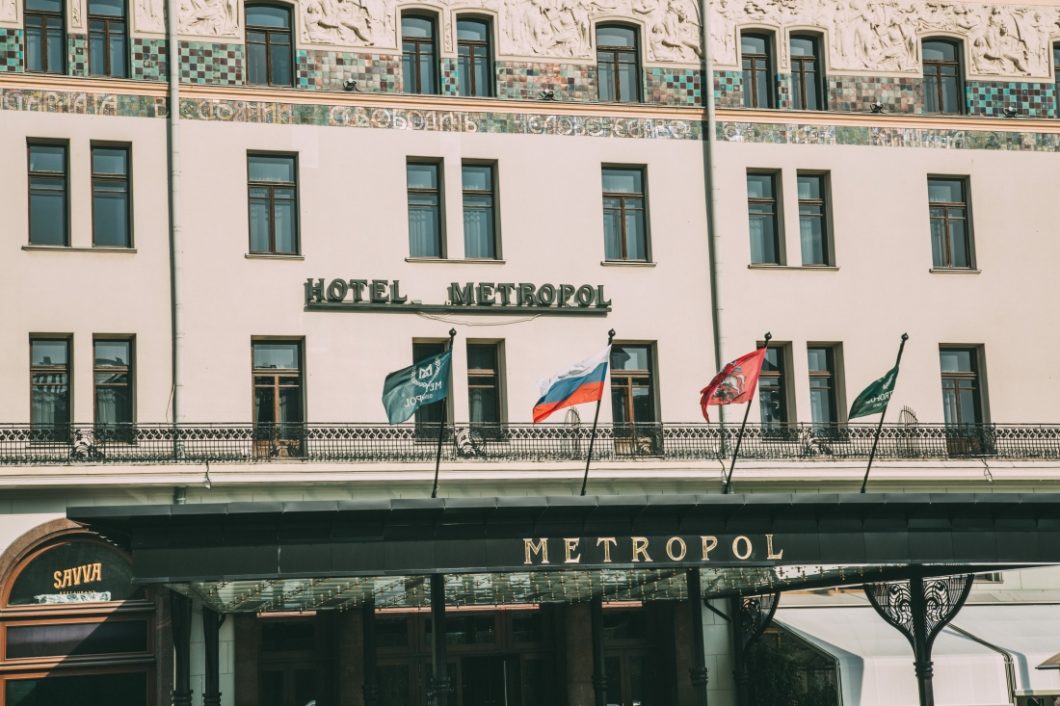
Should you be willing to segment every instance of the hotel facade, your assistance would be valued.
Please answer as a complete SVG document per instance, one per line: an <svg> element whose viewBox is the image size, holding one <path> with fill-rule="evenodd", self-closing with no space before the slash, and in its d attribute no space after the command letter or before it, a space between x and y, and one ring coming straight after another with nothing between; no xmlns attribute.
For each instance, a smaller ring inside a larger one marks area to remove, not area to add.
<svg viewBox="0 0 1060 706"><path fill-rule="evenodd" d="M405 706L681 706L778 704L1043 706L1060 695L1060 494L1060 464L1057 192L1060 145L1060 5L1001 2L501 0L0 0L0 391L0 705ZM379 399L386 375L449 347L453 356L448 399L392 426ZM612 342L603 402L558 411L543 424L531 424L539 383ZM700 408L700 391L727 362L769 343L743 435L743 406ZM898 379L877 439L876 417L846 418L857 393L897 364Z"/></svg>

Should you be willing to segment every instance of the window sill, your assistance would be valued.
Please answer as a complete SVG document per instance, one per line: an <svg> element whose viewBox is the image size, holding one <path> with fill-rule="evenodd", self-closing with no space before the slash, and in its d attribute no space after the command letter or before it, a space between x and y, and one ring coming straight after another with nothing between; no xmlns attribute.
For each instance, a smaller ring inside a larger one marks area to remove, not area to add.
<svg viewBox="0 0 1060 706"><path fill-rule="evenodd" d="M497 265L501 265L506 264L506 260L502 259L477 258L471 259L455 259L443 258L421 257L406 257L405 261L409 263L426 263L449 264Z"/></svg>
<svg viewBox="0 0 1060 706"><path fill-rule="evenodd" d="M137 252L136 248L102 246L82 247L47 245L23 245L21 250L35 252L83 252L106 253L117 253L134 254Z"/></svg>
<svg viewBox="0 0 1060 706"><path fill-rule="evenodd" d="M626 267L656 267L657 263L653 261L621 260L605 260L600 262L601 266Z"/></svg>
<svg viewBox="0 0 1060 706"><path fill-rule="evenodd" d="M301 261L305 259L303 255L295 254L283 254L261 253L247 253L244 258L249 259L276 260L290 260Z"/></svg>
<svg viewBox="0 0 1060 706"><path fill-rule="evenodd" d="M937 274L975 275L981 274L981 270L970 268L930 268L928 273Z"/></svg>
<svg viewBox="0 0 1060 706"><path fill-rule="evenodd" d="M794 266L775 264L770 264L760 263L758 264L749 264L747 269L758 270L784 270L807 271L838 271L840 267L832 265L816 265Z"/></svg>

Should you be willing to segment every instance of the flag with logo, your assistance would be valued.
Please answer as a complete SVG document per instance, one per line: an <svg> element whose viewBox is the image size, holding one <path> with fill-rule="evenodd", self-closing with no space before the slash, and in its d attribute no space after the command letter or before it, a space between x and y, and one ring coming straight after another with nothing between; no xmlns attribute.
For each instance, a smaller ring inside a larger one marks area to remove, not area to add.
<svg viewBox="0 0 1060 706"><path fill-rule="evenodd" d="M451 351L445 352L426 358L412 365L389 374L385 379L382 399L390 424L398 424L410 419L421 406L444 400L449 394Z"/></svg>
<svg viewBox="0 0 1060 706"><path fill-rule="evenodd" d="M850 419L861 417L883 412L886 408L894 389L898 372L897 365L883 376L874 381L859 394L852 404L848 417Z"/></svg>
<svg viewBox="0 0 1060 706"><path fill-rule="evenodd" d="M761 347L730 362L701 391L701 407L704 418L709 422L708 407L749 402L754 395L765 357L767 348Z"/></svg>

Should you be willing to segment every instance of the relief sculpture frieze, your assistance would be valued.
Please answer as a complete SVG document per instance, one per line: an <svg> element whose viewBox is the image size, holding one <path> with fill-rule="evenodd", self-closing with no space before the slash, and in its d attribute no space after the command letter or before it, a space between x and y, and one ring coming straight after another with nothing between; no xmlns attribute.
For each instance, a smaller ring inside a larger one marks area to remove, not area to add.
<svg viewBox="0 0 1060 706"><path fill-rule="evenodd" d="M240 35L240 24L236 0L180 0L179 4L180 34L208 37L235 37ZM149 2L160 2L160 0L145 0Z"/></svg>
<svg viewBox="0 0 1060 706"><path fill-rule="evenodd" d="M16 22L18 18L17 15L17 0L0 0L0 22Z"/></svg>
<svg viewBox="0 0 1060 706"><path fill-rule="evenodd" d="M717 66L738 67L737 38L741 26L817 27L828 34L829 68L840 70L915 74L920 71L919 43L921 38L936 33L962 36L970 63L969 70L972 75L1046 78L1051 75L1050 39L1060 35L1060 9L1052 7L1027 7L930 1L925 3L911 0L826 0L810 3L787 0L716 0L711 26L712 56ZM782 55L780 69L787 69L787 57Z"/></svg>

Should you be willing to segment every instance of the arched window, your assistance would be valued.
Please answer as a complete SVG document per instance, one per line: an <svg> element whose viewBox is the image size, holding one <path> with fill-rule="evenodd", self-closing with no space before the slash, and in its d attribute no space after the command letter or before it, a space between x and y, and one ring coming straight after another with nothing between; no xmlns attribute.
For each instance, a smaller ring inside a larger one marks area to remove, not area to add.
<svg viewBox="0 0 1060 706"><path fill-rule="evenodd" d="M825 95L821 65L820 42L817 36L810 34L797 34L790 37L790 49L792 84L792 108L799 110L822 110L825 106Z"/></svg>
<svg viewBox="0 0 1060 706"><path fill-rule="evenodd" d="M89 535L68 535L34 549L18 563L8 577L0 577L4 589L0 599L0 633L4 641L0 666L0 701L7 706L37 706L41 704L121 704L125 706L151 706L154 702L154 607L141 588L131 583L131 567L125 556L109 544Z"/></svg>
<svg viewBox="0 0 1060 706"><path fill-rule="evenodd" d="M773 46L772 35L765 33L743 32L741 36L743 103L744 107L753 108L772 108L776 105L775 86L773 74Z"/></svg>
<svg viewBox="0 0 1060 706"><path fill-rule="evenodd" d="M460 96L493 96L492 50L490 44L490 24L485 20L474 18L457 18L457 36L459 71L459 84Z"/></svg>
<svg viewBox="0 0 1060 706"><path fill-rule="evenodd" d="M293 86L292 21L290 8L282 5L268 4L248 4L246 9L247 73L247 82L254 85Z"/></svg>
<svg viewBox="0 0 1060 706"><path fill-rule="evenodd" d="M89 42L88 65L90 75L117 77L128 77L126 8L124 0L89 0L88 5L89 31Z"/></svg>
<svg viewBox="0 0 1060 706"><path fill-rule="evenodd" d="M404 92L414 94L435 94L439 93L437 75L437 60L435 38L435 20L431 16L416 14L404 14L401 21L402 39L402 61Z"/></svg>
<svg viewBox="0 0 1060 706"><path fill-rule="evenodd" d="M631 27L620 25L598 25L596 32L598 80L598 93L600 101L637 102L641 101L639 51L637 30Z"/></svg>
<svg viewBox="0 0 1060 706"><path fill-rule="evenodd" d="M63 0L26 0L24 16L25 48L24 58L26 71L61 74L65 73L65 12Z"/></svg>
<svg viewBox="0 0 1060 706"><path fill-rule="evenodd" d="M930 39L923 42L922 47L924 82L924 112L932 113L960 114L964 112L963 86L963 72L961 62L961 50L959 42L940 39Z"/></svg>

